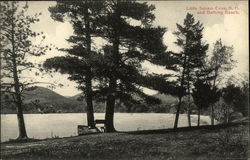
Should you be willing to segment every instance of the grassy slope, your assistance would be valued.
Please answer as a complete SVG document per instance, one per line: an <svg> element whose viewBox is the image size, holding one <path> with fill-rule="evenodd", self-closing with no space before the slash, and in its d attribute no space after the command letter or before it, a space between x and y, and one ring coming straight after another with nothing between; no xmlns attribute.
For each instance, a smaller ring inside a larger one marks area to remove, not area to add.
<svg viewBox="0 0 250 160"><path fill-rule="evenodd" d="M138 134L134 133L109 133L88 135L75 137L56 139L47 140L35 142L21 143L5 143L1 145L2 159L103 159L141 159L145 160L158 159L188 159L192 160L197 159L218 159L247 158L247 152L248 130L246 125L236 125L238 126L233 126L222 129L210 130L212 129L202 129L190 131L173 132L143 133Z"/></svg>

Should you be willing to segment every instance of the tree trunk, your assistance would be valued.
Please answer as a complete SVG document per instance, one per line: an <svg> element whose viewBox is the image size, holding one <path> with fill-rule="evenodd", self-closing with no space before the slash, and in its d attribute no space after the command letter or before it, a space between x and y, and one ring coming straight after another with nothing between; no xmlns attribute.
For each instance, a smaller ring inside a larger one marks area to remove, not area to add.
<svg viewBox="0 0 250 160"><path fill-rule="evenodd" d="M28 138L27 135L25 125L23 114L22 107L22 102L21 104L20 100L18 100L17 105L17 117L18 121L19 133L18 139L24 139ZM17 99L20 99L20 96L17 96Z"/></svg>
<svg viewBox="0 0 250 160"><path fill-rule="evenodd" d="M15 56L12 60L13 64L13 70L14 84L15 94L17 109L17 115L19 131L19 135L18 139L23 139L27 138L27 135L25 125L23 114L22 106L22 102L20 90L19 86L20 86L17 70Z"/></svg>
<svg viewBox="0 0 250 160"><path fill-rule="evenodd" d="M188 80L188 103L187 112L188 122L188 126L191 127L191 118L190 113L191 107L190 102L191 104L190 99L190 85Z"/></svg>
<svg viewBox="0 0 250 160"><path fill-rule="evenodd" d="M198 108L198 120L197 125L199 128L200 124L200 108Z"/></svg>
<svg viewBox="0 0 250 160"><path fill-rule="evenodd" d="M85 98L86 96L87 110L87 123L90 128L95 128L94 117L93 105L92 94L92 77L91 66L89 66L89 68L85 77L86 89L85 94L86 92ZM91 54L91 43L90 28L89 15L88 8L86 5L86 8L84 10L84 17L85 23L86 35L85 33L86 39L86 47L87 53L90 58Z"/></svg>
<svg viewBox="0 0 250 160"><path fill-rule="evenodd" d="M190 113L191 115L190 111L191 113L190 108L190 104L188 104L187 114L188 120L188 126L191 127L191 116Z"/></svg>
<svg viewBox="0 0 250 160"><path fill-rule="evenodd" d="M174 125L174 129L176 129L178 126L179 115L181 103L182 103L181 100L182 100L182 96L179 96L179 101L176 114Z"/></svg>
<svg viewBox="0 0 250 160"><path fill-rule="evenodd" d="M191 104L190 99L190 67L189 63L190 59L189 61L190 58L188 58L188 62L186 63L188 63L187 68L187 72L188 76L187 74L188 88L188 99L187 114L188 122L188 126L191 127L191 122L190 111L191 107L190 102Z"/></svg>
<svg viewBox="0 0 250 160"><path fill-rule="evenodd" d="M12 20L12 34L11 36L12 54L13 72L14 84L15 95L17 108L17 117L18 121L19 135L18 139L26 139L27 137L27 135L25 125L23 114L22 106L22 102L20 88L20 84L18 75L16 59L15 47L14 30L14 23Z"/></svg>
<svg viewBox="0 0 250 160"><path fill-rule="evenodd" d="M86 76L86 90L85 95L87 106L87 123L90 128L95 128L94 117L93 105L92 96L92 83L91 79L92 81L91 70L90 73L89 72Z"/></svg>
<svg viewBox="0 0 250 160"><path fill-rule="evenodd" d="M114 127L114 111L116 99L117 80L118 78L116 72L118 71L116 71L119 66L120 57L119 54L120 37L119 35L120 25L113 23L111 28L113 29L113 33L111 37L112 45L112 61L113 63L112 68L112 72L110 77L109 78L109 89L107 97L106 107L105 120L105 126L106 132L114 132L116 131ZM114 9L114 19L118 21L121 19L121 14L118 10Z"/></svg>
<svg viewBox="0 0 250 160"><path fill-rule="evenodd" d="M114 132L116 131L114 127L114 113L115 101L115 97L114 92L116 88L116 80L115 78L111 78L110 81L109 86L110 92L107 97L106 105L105 122L105 130L106 128L105 132Z"/></svg>
<svg viewBox="0 0 250 160"><path fill-rule="evenodd" d="M116 131L114 127L114 123L113 119L114 115L115 99L116 101L115 95L117 84L117 79L115 73L116 72L115 70L118 65L119 61L119 38L116 36L115 36L113 44L113 52L114 64L113 69L114 73L113 74L110 78L109 85L109 92L107 98L106 106L105 121L105 126L106 132L114 132Z"/></svg>
<svg viewBox="0 0 250 160"><path fill-rule="evenodd" d="M181 85L179 91L179 103L178 103L176 115L174 124L174 128L175 130L178 126L179 114L182 101L183 91L184 80L185 76L186 62L186 54L184 58L183 70L181 80Z"/></svg>

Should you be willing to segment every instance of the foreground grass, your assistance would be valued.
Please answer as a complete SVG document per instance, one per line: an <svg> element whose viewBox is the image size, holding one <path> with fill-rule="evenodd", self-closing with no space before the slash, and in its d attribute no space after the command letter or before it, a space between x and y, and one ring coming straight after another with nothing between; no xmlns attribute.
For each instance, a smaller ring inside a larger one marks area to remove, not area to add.
<svg viewBox="0 0 250 160"><path fill-rule="evenodd" d="M10 142L1 144L1 159L82 159L127 159L142 159L146 160L157 159L188 159L192 160L197 159L201 160L206 159L247 159L248 145L248 127L245 125L238 125L224 128L210 129L200 129L185 131L171 132L163 130L159 132L145 132L117 133L111 133L95 134L75 137L55 139L22 143L16 143Z"/></svg>

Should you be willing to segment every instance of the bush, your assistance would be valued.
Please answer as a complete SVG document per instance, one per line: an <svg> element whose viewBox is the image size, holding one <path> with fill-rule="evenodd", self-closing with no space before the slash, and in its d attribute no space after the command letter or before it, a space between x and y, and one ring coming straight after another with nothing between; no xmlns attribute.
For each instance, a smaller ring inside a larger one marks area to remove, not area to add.
<svg viewBox="0 0 250 160"><path fill-rule="evenodd" d="M229 115L234 112L233 109L233 107L224 102L225 101L221 98L219 101L214 104L214 118L218 121L222 123L225 123L229 121Z"/></svg>
<svg viewBox="0 0 250 160"><path fill-rule="evenodd" d="M215 149L223 156L228 157L228 156L236 158L246 158L247 156L247 150L248 146L247 141L247 132L246 134L243 130L245 129L233 128L228 128L219 133L214 139L215 139L216 143L218 143L218 147ZM230 155L228 154L229 152L230 154Z"/></svg>

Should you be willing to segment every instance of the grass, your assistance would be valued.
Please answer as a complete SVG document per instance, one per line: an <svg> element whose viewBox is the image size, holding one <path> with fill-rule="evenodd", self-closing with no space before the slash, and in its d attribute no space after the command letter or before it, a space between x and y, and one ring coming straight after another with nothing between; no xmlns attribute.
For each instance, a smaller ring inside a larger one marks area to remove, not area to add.
<svg viewBox="0 0 250 160"><path fill-rule="evenodd" d="M248 145L248 129L246 124L242 125L238 124L238 125L214 128L204 127L200 129L182 129L174 131L168 130L143 131L123 133L106 133L72 137L30 142L22 143L1 143L1 153L2 159L64 159L99 159L106 160L104 159L125 160L129 159L142 160L160 159L164 160L181 159L199 160L210 159L214 160L218 159L247 159Z"/></svg>

